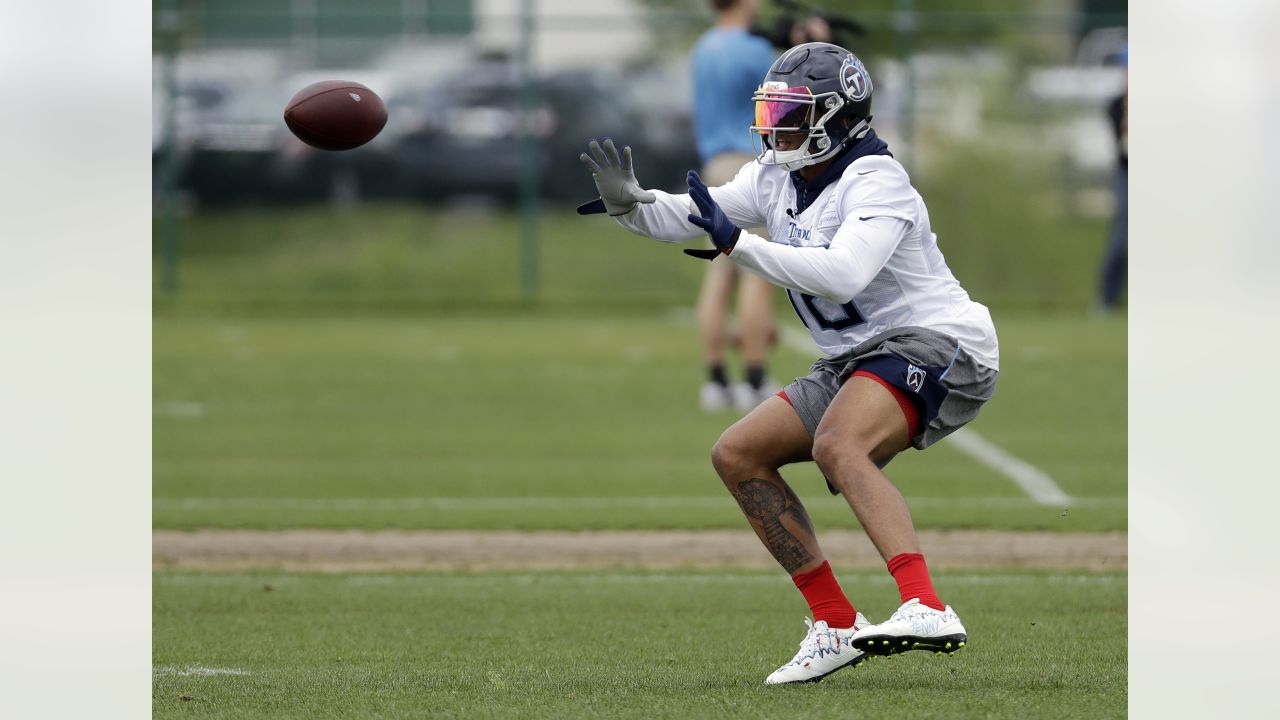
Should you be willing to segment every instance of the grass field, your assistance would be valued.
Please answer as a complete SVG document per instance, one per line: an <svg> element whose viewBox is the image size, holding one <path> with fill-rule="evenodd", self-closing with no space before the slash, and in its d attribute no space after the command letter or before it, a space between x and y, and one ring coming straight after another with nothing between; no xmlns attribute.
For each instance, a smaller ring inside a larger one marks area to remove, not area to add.
<svg viewBox="0 0 1280 720"><path fill-rule="evenodd" d="M379 318L157 318L154 325L154 522L157 527L653 528L742 527L742 517L709 468L708 449L734 415L703 415L694 407L700 374L691 325L671 316L540 314L518 317L488 315ZM1123 320L1000 317L1003 363L998 395L974 426L987 438L1050 474L1077 501L1066 508L1039 506L1010 480L944 443L924 453L908 452L890 466L922 527L1097 530L1125 528L1125 350ZM816 468L807 463L787 470L819 526L851 526L854 520L841 499L828 496ZM804 372L814 356L783 347L775 358L774 373L784 381Z"/></svg>
<svg viewBox="0 0 1280 720"><path fill-rule="evenodd" d="M192 215L182 220L181 291L157 296L154 330L154 519L157 527L671 528L740 527L741 517L709 469L708 449L733 415L702 416L693 407L702 370L688 313L704 268L671 248L559 210L542 215L539 300L520 302L518 221L511 213L369 204L345 212L322 208L242 210ZM1044 233L1018 234L1000 222L979 233L961 212L941 204L936 222L947 257L976 298L993 305L1004 355L999 390L974 427L1006 450L1046 472L1076 500L1070 507L1040 507L1006 478L946 445L900 457L891 468L922 526L1092 530L1124 528L1126 520L1126 320L1084 317L1102 225L1038 220ZM820 526L852 523L841 500L829 497L816 470L807 464L787 470ZM815 353L784 347L773 358L772 373L782 382L805 372ZM799 331L800 324L779 294L778 321Z"/></svg>
<svg viewBox="0 0 1280 720"><path fill-rule="evenodd" d="M155 528L510 529L744 529L744 520L710 468L708 449L735 414L701 414L695 404L702 373L689 311L703 268L673 250L558 211L544 216L539 299L520 300L517 222L510 214L394 207L211 213L182 220L181 292L156 295L153 341L153 521ZM857 717L1109 718L1126 713L1126 576L1058 571L965 571L959 562L935 574L941 593L964 615L973 643L953 659L917 653L841 672L817 686L765 689L761 679L794 653L806 608L784 573L739 570L348 573L155 571L153 586L153 706L155 718L478 717ZM941 207L933 222L962 230L942 240L948 259L976 298L992 305L1001 339L1002 365L998 393L973 426L983 437L1050 476L1073 500L1064 506L1039 504L1007 477L948 443L898 457L888 470L908 498L918 527L1095 531L1126 529L1126 320L1085 316L1100 224L966 222L961 209ZM785 468L819 529L856 526L843 500L829 496L815 467L805 464ZM899 603L890 576L877 572L841 572L842 583L858 607L879 621ZM772 375L784 382L806 371L815 351L783 345L772 358ZM800 329L780 297L778 322ZM1001 213L1025 207L999 199Z"/></svg>
<svg viewBox="0 0 1280 720"><path fill-rule="evenodd" d="M812 686L764 688L763 676L791 657L803 632L804 603L781 572L669 574L546 572L534 574L220 574L158 573L154 579L154 718L477 717L771 718L849 716L864 718L1113 718L1126 714L1126 596L1124 575L1017 573L941 574L938 586L963 615L972 643L952 658L919 653L868 662ZM846 573L840 579L855 603L876 621L898 603L897 593L885 573Z"/></svg>

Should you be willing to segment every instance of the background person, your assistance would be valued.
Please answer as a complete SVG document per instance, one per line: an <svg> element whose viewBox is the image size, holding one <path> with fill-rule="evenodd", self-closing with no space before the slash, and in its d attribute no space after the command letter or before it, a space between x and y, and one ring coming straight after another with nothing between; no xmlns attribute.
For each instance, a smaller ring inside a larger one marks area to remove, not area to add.
<svg viewBox="0 0 1280 720"><path fill-rule="evenodd" d="M755 156L748 129L752 122L750 98L773 62L776 53L768 40L750 32L757 10L757 0L710 0L717 14L715 24L698 39L692 54L694 103L693 110L696 145L706 181L713 186L725 183ZM752 273L739 270L733 262L710 262L696 303L695 314L708 377L700 391L700 407L707 412L734 407L747 411L778 389L767 377L767 357L772 338L777 338L772 315L773 289L769 282ZM729 343L729 313L736 284L738 295L738 339L745 368L743 381L732 385L726 370L726 350Z"/></svg>
<svg viewBox="0 0 1280 720"><path fill-rule="evenodd" d="M1127 45L1119 57L1119 61L1126 69L1125 91L1108 104L1108 114L1115 136L1117 148L1117 167L1113 182L1115 207L1101 270L1098 305L1102 311L1110 311L1116 308L1126 283L1127 271Z"/></svg>

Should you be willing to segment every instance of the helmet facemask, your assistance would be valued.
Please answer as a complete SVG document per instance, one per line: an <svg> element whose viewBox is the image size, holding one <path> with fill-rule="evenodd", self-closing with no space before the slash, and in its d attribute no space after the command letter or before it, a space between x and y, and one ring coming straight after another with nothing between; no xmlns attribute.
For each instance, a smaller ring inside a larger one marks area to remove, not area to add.
<svg viewBox="0 0 1280 720"><path fill-rule="evenodd" d="M762 84L753 96L755 103L755 124L751 126L753 141L758 149L758 162L767 165L779 165L790 171L822 162L834 156L851 140L863 136L869 124L865 120L845 136L845 142L833 142L827 128L844 120L846 102L836 91L813 95L808 87L786 87L785 83L773 81ZM805 140L794 150L778 150L776 142L778 133L805 133ZM820 110L822 116L814 118Z"/></svg>

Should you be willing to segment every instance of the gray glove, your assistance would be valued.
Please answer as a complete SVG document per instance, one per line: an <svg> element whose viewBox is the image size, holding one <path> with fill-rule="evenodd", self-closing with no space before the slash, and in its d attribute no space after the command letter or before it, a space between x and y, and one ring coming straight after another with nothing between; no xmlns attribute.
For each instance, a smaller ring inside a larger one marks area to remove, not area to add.
<svg viewBox="0 0 1280 720"><path fill-rule="evenodd" d="M641 188L634 174L630 147L625 145L620 156L612 140L607 138L602 146L593 139L588 146L589 153L580 154L580 161L591 171L605 210L611 216L623 215L631 211L637 203L651 203L655 201L655 193ZM586 214L581 207L578 212ZM584 208L593 204L589 202Z"/></svg>

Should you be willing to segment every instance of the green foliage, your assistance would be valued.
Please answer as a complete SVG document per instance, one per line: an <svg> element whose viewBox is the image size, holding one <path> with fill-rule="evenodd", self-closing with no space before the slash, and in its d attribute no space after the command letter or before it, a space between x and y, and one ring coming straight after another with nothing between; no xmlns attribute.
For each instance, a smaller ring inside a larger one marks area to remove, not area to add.
<svg viewBox="0 0 1280 720"><path fill-rule="evenodd" d="M158 298L158 310L263 310L301 312L366 309L513 307L522 304L519 281L519 228L517 215L504 212L445 211L400 204L359 206L347 212L324 208L237 211L196 215L182 220L181 293L175 298ZM580 305L649 308L686 300L696 289L702 267L669 247L634 237L603 217L587 219L562 211L545 213L541 226L542 305L552 306Z"/></svg>
<svg viewBox="0 0 1280 720"><path fill-rule="evenodd" d="M856 716L860 718L1122 718L1127 704L1125 577L1117 574L939 573L934 576L945 600L958 608L970 633L970 645L950 658L916 652L842 671L816 685L766 689L762 678L794 654L807 608L784 574L774 573L632 573L606 572L355 574L157 574L154 578L154 718L491 718L775 718ZM883 619L900 601L887 573L840 573L840 581L857 606L875 620ZM247 673L204 675L190 672L194 666Z"/></svg>
<svg viewBox="0 0 1280 720"><path fill-rule="evenodd" d="M156 311L307 313L460 308L527 309L519 291L519 217L504 211L447 211L406 204L367 204L345 211L330 208L254 209L200 213L180 219L180 292L174 297L157 294ZM948 261L974 297L994 307L1078 310L1088 306L1105 229L1102 222L1059 219L1053 214L1043 166L975 149L957 148L940 167L922 174L921 188ZM634 236L603 217L583 218L563 209L547 209L541 218L541 292L536 305L545 308L603 308L646 312L667 307L692 305L704 267L671 246ZM154 278L159 288L161 255L157 231ZM779 311L791 312L780 299Z"/></svg>
<svg viewBox="0 0 1280 720"><path fill-rule="evenodd" d="M1031 153L1016 154L995 142L988 144L955 144L937 155L941 158L918 175L918 188L927 203L934 232L953 272L976 299L994 308L1081 309L1089 306L1095 294L1098 267L1106 239L1106 221L1071 216L1062 209L1065 200L1055 193L1055 165L1047 158Z"/></svg>

